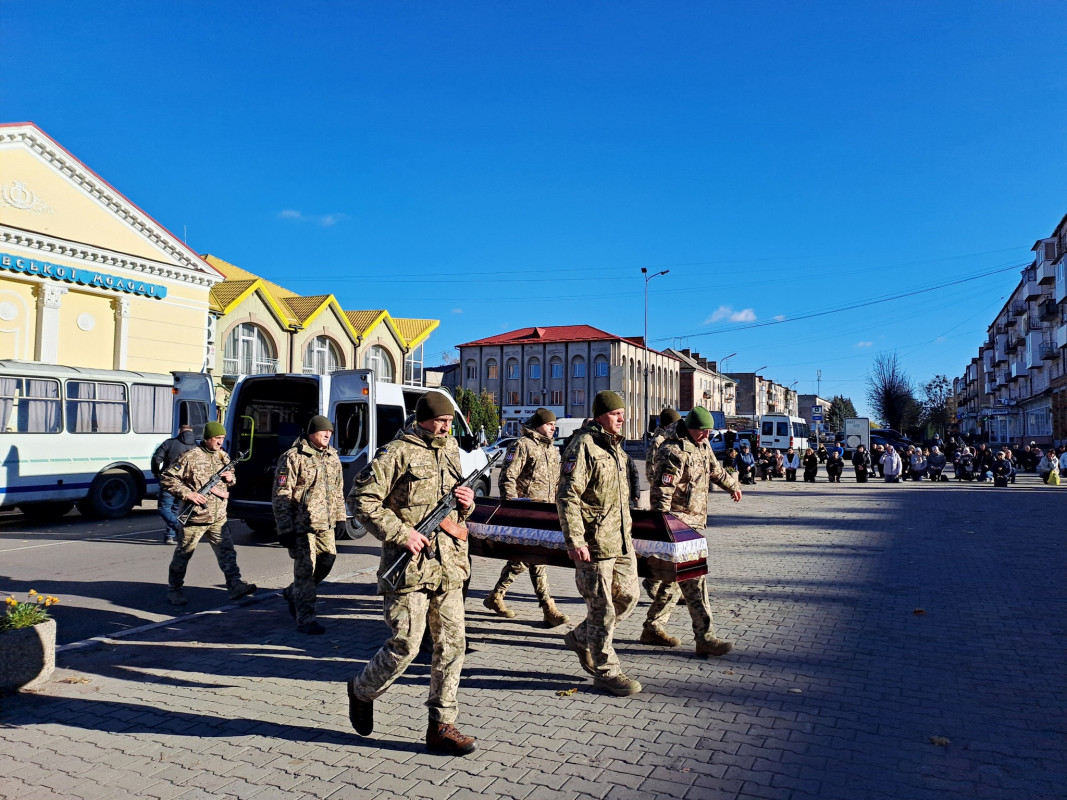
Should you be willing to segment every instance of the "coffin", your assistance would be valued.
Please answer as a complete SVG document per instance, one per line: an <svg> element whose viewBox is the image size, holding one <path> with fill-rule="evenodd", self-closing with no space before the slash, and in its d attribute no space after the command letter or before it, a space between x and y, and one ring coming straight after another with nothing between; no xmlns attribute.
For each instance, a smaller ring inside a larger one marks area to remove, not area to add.
<svg viewBox="0 0 1067 800"><path fill-rule="evenodd" d="M573 563L568 555L555 504L522 500L502 500L495 498L477 498L475 510L465 523L471 535L468 542L471 555L573 568ZM640 576L665 581L681 581L706 575L708 550L706 538L669 513L632 509L632 532Z"/></svg>

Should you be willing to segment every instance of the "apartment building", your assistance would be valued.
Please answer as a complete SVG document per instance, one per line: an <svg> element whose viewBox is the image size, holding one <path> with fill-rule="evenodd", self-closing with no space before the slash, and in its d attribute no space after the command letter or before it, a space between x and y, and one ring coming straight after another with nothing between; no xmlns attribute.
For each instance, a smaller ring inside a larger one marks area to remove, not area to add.
<svg viewBox="0 0 1067 800"><path fill-rule="evenodd" d="M770 413L798 414L798 396L794 389L778 384L755 373L747 373L727 373L728 377L736 382L736 415L754 417Z"/></svg>
<svg viewBox="0 0 1067 800"><path fill-rule="evenodd" d="M683 413L699 406L712 411L722 411L725 416L734 416L736 412L736 381L726 375L718 373L716 361L709 361L687 348L678 350L667 348L663 352L674 357L680 361L679 378L679 403L678 410Z"/></svg>
<svg viewBox="0 0 1067 800"><path fill-rule="evenodd" d="M583 418L590 416L592 401L597 392L607 389L617 392L625 400L627 413L624 435L627 439L642 439L648 418L645 414L646 380L649 416L657 414L665 406L678 407L680 362L675 356L647 348L640 337L621 337L587 325L524 328L458 345L460 352L459 386L476 392L487 391L499 407L504 430L514 429L540 406L547 407L559 417Z"/></svg>
<svg viewBox="0 0 1067 800"><path fill-rule="evenodd" d="M1067 252L1067 219L1065 215L1050 237L1038 240L1033 246L1034 262L1022 270L1019 282L988 328L988 337L954 385L958 421L961 432L987 437L996 442L1036 442L1043 446L1067 443L1067 280L1065 256Z"/></svg>

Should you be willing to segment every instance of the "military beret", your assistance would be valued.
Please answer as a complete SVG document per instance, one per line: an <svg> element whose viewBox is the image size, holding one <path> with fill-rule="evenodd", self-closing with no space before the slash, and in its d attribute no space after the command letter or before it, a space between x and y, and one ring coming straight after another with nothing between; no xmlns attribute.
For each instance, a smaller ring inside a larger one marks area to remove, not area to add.
<svg viewBox="0 0 1067 800"><path fill-rule="evenodd" d="M436 391L430 391L423 395L417 402L415 411L417 423L443 416L455 416L455 410L452 404L444 394Z"/></svg>
<svg viewBox="0 0 1067 800"><path fill-rule="evenodd" d="M307 433L310 434L323 431L333 431L334 427L328 418L322 415L315 415L310 420L307 427Z"/></svg>
<svg viewBox="0 0 1067 800"><path fill-rule="evenodd" d="M527 421L527 427L532 428L536 428L549 423L556 421L556 415L550 410L540 406Z"/></svg>
<svg viewBox="0 0 1067 800"><path fill-rule="evenodd" d="M209 439L224 435L226 433L224 425L216 421L210 421L204 426L203 439Z"/></svg>
<svg viewBox="0 0 1067 800"><path fill-rule="evenodd" d="M592 415L594 419L606 413L619 409L624 408L624 403L621 397L615 392L608 390L604 390L597 393L593 400L592 409Z"/></svg>

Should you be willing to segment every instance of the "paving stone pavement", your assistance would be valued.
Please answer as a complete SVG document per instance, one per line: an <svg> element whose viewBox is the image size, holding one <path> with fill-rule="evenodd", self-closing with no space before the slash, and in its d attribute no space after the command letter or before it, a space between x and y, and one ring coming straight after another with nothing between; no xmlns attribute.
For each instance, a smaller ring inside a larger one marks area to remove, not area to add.
<svg viewBox="0 0 1067 800"><path fill-rule="evenodd" d="M183 619L89 648L65 648L54 680L44 690L4 699L0 719L0 796L10 800L118 798L202 799L239 798L513 798L519 800L586 798L788 798L792 800L1042 799L1067 797L1065 553L1067 490L1042 486L1030 475L1009 490L974 484L760 483L737 505L716 491L712 504L710 585L718 633L737 647L724 659L697 660L685 608L676 609L670 626L684 644L673 651L637 644L648 598L617 630L616 643L625 670L645 684L643 693L623 700L596 692L557 630L542 629L529 581L520 577L507 597L520 616L510 621L492 617L480 604L499 573L500 561L477 560L467 611L470 643L461 690L460 729L479 737L479 750L465 759L424 753L428 662L421 657L376 705L376 734L364 740L350 731L343 681L360 669L388 635L373 588L373 566L325 584L320 615L329 632L317 638L297 634L278 595ZM575 623L584 616L571 571L552 568L549 573L558 601Z"/></svg>

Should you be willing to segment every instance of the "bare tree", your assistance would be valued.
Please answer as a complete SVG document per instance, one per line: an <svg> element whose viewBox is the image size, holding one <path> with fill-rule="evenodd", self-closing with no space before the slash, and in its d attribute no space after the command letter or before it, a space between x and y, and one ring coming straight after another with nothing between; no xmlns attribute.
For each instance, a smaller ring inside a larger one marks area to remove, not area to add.
<svg viewBox="0 0 1067 800"><path fill-rule="evenodd" d="M952 421L949 408L949 401L952 395L952 385L945 375L935 375L933 379L922 385L922 389L925 396L923 404L923 422L937 432L944 435Z"/></svg>
<svg viewBox="0 0 1067 800"><path fill-rule="evenodd" d="M914 396L914 389L895 352L876 354L871 370L867 376L867 395L870 406L888 427L902 432L915 426L919 421L921 408Z"/></svg>

